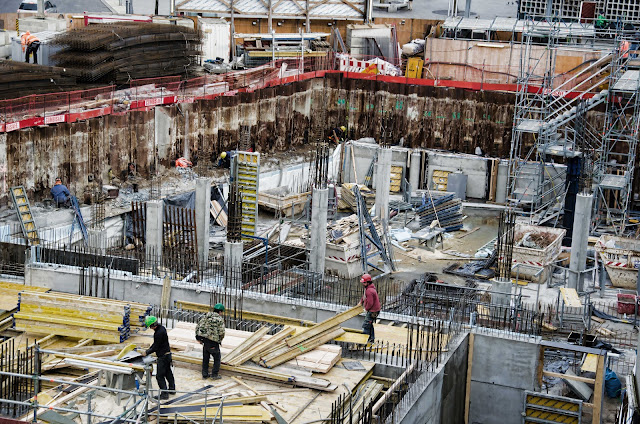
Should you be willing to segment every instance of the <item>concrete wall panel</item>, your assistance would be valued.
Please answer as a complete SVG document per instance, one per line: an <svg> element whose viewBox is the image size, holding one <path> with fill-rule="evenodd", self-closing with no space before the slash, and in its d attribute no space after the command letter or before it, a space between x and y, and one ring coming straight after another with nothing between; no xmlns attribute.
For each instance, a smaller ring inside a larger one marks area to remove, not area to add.
<svg viewBox="0 0 640 424"><path fill-rule="evenodd" d="M538 340L529 341L517 340L497 335L493 336L475 333L472 364L469 423L477 424L499 424L520 422L523 409L524 390L536 390L536 374L539 352Z"/></svg>

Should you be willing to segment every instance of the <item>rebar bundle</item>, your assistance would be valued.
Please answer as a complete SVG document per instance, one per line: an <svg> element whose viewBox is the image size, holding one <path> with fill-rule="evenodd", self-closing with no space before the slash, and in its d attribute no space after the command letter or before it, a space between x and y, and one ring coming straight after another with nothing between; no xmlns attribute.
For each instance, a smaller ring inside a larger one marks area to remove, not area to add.
<svg viewBox="0 0 640 424"><path fill-rule="evenodd" d="M384 148L388 148L390 146L393 135L394 118L390 112L384 112L381 119L380 140L380 146Z"/></svg>
<svg viewBox="0 0 640 424"><path fill-rule="evenodd" d="M14 98L31 94L36 94L56 92L67 90L77 89L77 73L71 70L55 67L31 64L14 61L0 61L0 99L9 98Z"/></svg>
<svg viewBox="0 0 640 424"><path fill-rule="evenodd" d="M160 200L161 196L161 194L162 180L160 176L156 174L151 176L150 184L149 199L150 200Z"/></svg>
<svg viewBox="0 0 640 424"><path fill-rule="evenodd" d="M104 224L105 218L105 208L104 201L105 197L101 190L96 190L92 196L92 219L91 228L95 230L104 230L105 226Z"/></svg>
<svg viewBox="0 0 640 424"><path fill-rule="evenodd" d="M250 151L251 147L250 130L250 126L248 125L242 125L241 129L240 140L238 148L238 150L243 151Z"/></svg>
<svg viewBox="0 0 640 424"><path fill-rule="evenodd" d="M92 25L66 32L56 37L54 43L66 46L52 57L58 65L79 71L81 81L92 82L98 81L124 83L137 78L150 78L171 75L186 74L192 71L197 64L197 58L200 54L201 36L200 32L184 26L130 22L120 22L116 23Z"/></svg>
<svg viewBox="0 0 640 424"><path fill-rule="evenodd" d="M322 189L327 188L328 173L328 169L330 152L328 143L318 140L316 144L315 164L314 187Z"/></svg>
<svg viewBox="0 0 640 424"><path fill-rule="evenodd" d="M509 208L501 212L498 231L497 246L497 277L503 279L510 279L511 275L512 257L514 244L515 226L515 214L513 210Z"/></svg>
<svg viewBox="0 0 640 424"><path fill-rule="evenodd" d="M227 241L232 242L241 242L242 222L242 199L237 182L233 181L229 186L228 207Z"/></svg>

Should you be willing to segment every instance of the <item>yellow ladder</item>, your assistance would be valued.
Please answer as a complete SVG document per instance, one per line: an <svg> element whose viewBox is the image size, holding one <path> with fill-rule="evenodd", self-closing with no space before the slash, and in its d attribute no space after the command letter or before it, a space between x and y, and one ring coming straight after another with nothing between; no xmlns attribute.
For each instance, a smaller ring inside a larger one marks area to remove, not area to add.
<svg viewBox="0 0 640 424"><path fill-rule="evenodd" d="M23 186L10 187L10 191L16 210L17 214L21 224L24 236L28 241L30 245L36 245L40 244L40 240L26 192Z"/></svg>

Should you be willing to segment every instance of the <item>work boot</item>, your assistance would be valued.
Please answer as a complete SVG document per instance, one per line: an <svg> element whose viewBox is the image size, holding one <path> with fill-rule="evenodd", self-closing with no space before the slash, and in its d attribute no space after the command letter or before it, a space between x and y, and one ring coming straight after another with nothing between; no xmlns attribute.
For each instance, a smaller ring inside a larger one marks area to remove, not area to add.
<svg viewBox="0 0 640 424"><path fill-rule="evenodd" d="M169 398L169 393L165 392L162 392L160 396L160 400L168 400Z"/></svg>
<svg viewBox="0 0 640 424"><path fill-rule="evenodd" d="M209 378L209 375L202 375L202 378L205 379Z"/></svg>
<svg viewBox="0 0 640 424"><path fill-rule="evenodd" d="M212 375L211 374L210 379L214 380L218 380L221 379L221 376L217 374L216 375Z"/></svg>

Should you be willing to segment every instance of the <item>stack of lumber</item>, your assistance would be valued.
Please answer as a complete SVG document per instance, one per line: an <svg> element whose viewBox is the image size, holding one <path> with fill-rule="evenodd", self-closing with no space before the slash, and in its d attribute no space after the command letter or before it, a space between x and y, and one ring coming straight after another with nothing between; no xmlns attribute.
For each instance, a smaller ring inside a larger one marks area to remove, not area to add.
<svg viewBox="0 0 640 424"><path fill-rule="evenodd" d="M341 185L340 197L338 203L338 209L343 210L350 209L354 212L357 212L357 208L355 194L353 190L356 184L349 183L345 183ZM358 185L360 192L364 199L367 209L371 209L375 203L375 192L373 191L365 185Z"/></svg>
<svg viewBox="0 0 640 424"><path fill-rule="evenodd" d="M46 292L50 290L48 288L33 286L26 286L22 284L0 281L0 331L3 331L13 326L13 314L17 309L19 301L19 293L24 291L37 292Z"/></svg>
<svg viewBox="0 0 640 424"><path fill-rule="evenodd" d="M14 314L16 330L20 330L37 334L47 334L90 339L113 343L119 343L129 338L131 325L140 325L140 319L144 320L144 316L148 315L151 309L150 305L134 304L122 301L59 293L24 292L19 294L18 313Z"/></svg>
<svg viewBox="0 0 640 424"><path fill-rule="evenodd" d="M273 336L266 334L265 328L268 332L269 327L265 327L255 333L231 329L226 329L226 334L220 347L223 363L232 366L237 366L249 361L259 362L260 357L258 352L266 352L271 346L300 331L304 331L304 327L292 326L286 326ZM284 366L293 366L317 373L327 373L342 356L342 348L337 345L323 344L310 351L303 352L297 357L285 363ZM201 347L195 340L195 324L179 322L174 329L169 330L168 334L172 348L184 351L186 353L200 354Z"/></svg>
<svg viewBox="0 0 640 424"><path fill-rule="evenodd" d="M448 232L458 230L462 228L462 201L458 198L454 198L454 194L453 193L437 198L427 198L424 203L416 209L416 214L419 219L420 228L428 227L434 221L438 221L441 228Z"/></svg>
<svg viewBox="0 0 640 424"><path fill-rule="evenodd" d="M360 314L362 310L361 306L356 306L333 317L297 333L293 336L278 342L270 344L267 348L254 353L254 358L260 357L258 363L264 367L271 368L286 362L318 347L342 335L346 332L339 326L344 322Z"/></svg>

